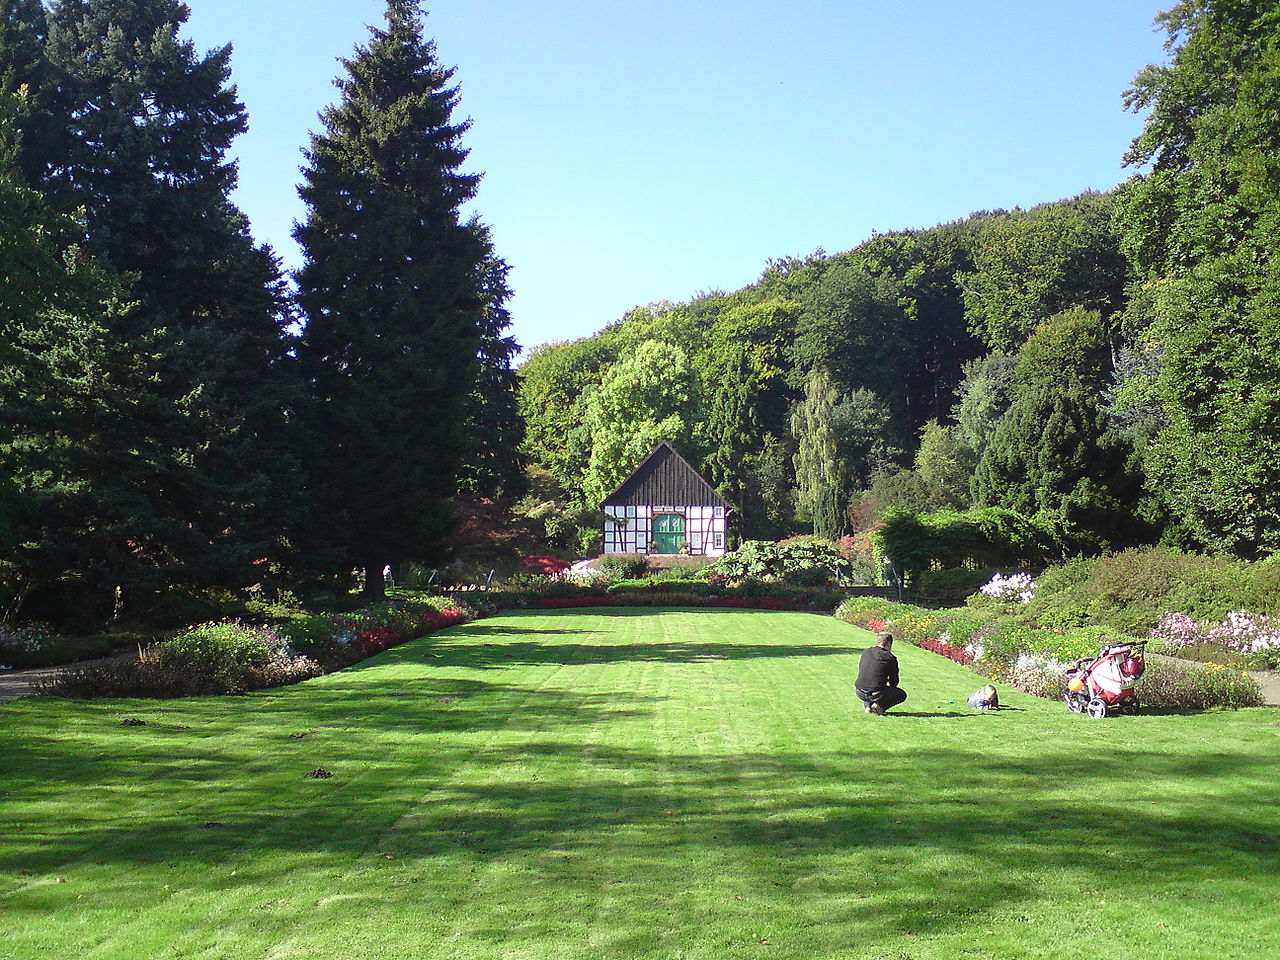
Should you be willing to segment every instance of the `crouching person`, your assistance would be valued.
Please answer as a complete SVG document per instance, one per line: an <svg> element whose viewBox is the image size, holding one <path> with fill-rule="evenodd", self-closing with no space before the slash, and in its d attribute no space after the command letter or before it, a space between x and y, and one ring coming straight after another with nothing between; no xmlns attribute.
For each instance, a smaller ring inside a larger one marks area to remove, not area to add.
<svg viewBox="0 0 1280 960"><path fill-rule="evenodd" d="M899 686L899 668L897 658L890 652L893 640L893 636L885 631L876 635L876 645L864 650L861 656L858 675L855 685L855 691L868 713L882 715L890 708L904 702L908 696Z"/></svg>

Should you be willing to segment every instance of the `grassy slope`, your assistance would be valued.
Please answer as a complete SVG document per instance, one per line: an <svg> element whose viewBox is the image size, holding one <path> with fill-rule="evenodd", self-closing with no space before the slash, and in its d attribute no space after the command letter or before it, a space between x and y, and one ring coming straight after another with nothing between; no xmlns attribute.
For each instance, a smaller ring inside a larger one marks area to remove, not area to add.
<svg viewBox="0 0 1280 960"><path fill-rule="evenodd" d="M1093 721L1012 692L1007 712L974 715L962 701L981 681L958 666L914 648L898 650L911 699L896 717L868 717L851 695L851 676L866 633L815 615L736 611L607 610L497 617L402 647L351 670L289 689L236 699L89 703L19 701L0 707L0 958L706 958L1084 957L1094 936L1134 957L1280 957L1280 758L1280 713L1264 710ZM320 765L333 779L303 778Z"/></svg>

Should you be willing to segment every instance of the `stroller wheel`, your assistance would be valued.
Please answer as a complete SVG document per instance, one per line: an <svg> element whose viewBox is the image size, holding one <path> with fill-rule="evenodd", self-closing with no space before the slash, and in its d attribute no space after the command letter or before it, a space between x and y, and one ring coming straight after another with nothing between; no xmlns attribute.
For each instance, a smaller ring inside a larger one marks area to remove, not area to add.
<svg viewBox="0 0 1280 960"><path fill-rule="evenodd" d="M1075 694L1068 690L1064 692L1062 698L1070 712L1080 713L1082 709L1082 705L1080 700Z"/></svg>
<svg viewBox="0 0 1280 960"><path fill-rule="evenodd" d="M1106 717L1107 713L1107 705L1100 699L1095 698L1088 701L1087 710L1089 716L1094 719L1102 719Z"/></svg>

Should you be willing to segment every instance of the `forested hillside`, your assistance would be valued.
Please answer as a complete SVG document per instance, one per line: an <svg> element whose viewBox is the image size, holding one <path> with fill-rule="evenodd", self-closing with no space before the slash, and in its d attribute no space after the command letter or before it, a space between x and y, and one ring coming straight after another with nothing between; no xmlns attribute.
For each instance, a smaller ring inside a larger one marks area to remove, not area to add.
<svg viewBox="0 0 1280 960"><path fill-rule="evenodd" d="M571 505L579 526L558 531L565 544L587 548L595 522L593 508L658 439L671 439L739 509L740 536L766 538L811 531L828 538L864 528L871 517L893 507L920 510L997 506L1059 522L1080 551L1158 541L1252 558L1280 550L1280 284L1275 255L1280 236L1280 122L1277 111L1280 17L1271 4L1188 2L1160 17L1169 34L1169 62L1142 70L1128 94L1128 104L1148 118L1126 158L1135 174L1111 194L1090 193L1026 210L984 212L930 229L878 235L847 253L772 261L757 282L741 290L638 308L594 337L536 348L519 373L528 444L543 499Z"/></svg>
<svg viewBox="0 0 1280 960"><path fill-rule="evenodd" d="M849 504L871 490L877 506L963 507L975 502L1024 505L1029 492L1002 489L1002 475L1017 468L999 453L1027 441L1000 431L1017 395L1023 407L1053 404L1112 438L1100 416L1120 347L1127 270L1114 226L1115 197L1089 192L1070 200L1021 211L984 212L933 229L881 235L844 254L772 261L757 283L733 293L709 293L685 304L664 303L637 309L592 338L538 347L521 369L521 405L528 424L528 452L565 496L589 507L608 492L658 439L672 439L740 509L742 535L776 537L811 529L830 538L850 529ZM970 490L970 477L980 463L992 479L982 490ZM1073 492L1083 477L1053 478L1064 494Z"/></svg>

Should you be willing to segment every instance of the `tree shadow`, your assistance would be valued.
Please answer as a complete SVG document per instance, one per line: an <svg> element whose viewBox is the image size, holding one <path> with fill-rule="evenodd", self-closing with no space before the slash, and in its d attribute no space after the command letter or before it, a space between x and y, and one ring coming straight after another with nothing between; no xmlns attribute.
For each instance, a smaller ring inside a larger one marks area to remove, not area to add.
<svg viewBox="0 0 1280 960"><path fill-rule="evenodd" d="M862 648L799 644L664 642L652 644L564 643L553 638L587 631L479 630L473 625L390 651L351 670L286 689L237 698L86 703L60 716L52 703L24 715L51 721L8 736L0 764L5 839L0 845L0 876L48 876L82 862L118 867L131 878L157 865L218 867L185 874L195 893L214 895L234 862L248 883L285 885L300 861L329 864L334 874L394 863L426 874L502 865L587 899L600 895L599 864L626 864L629 882L664 895L679 883L677 857L732 860L794 901L820 898L831 922L866 928L943 934L964 924L964 915L937 909L941 901L976 913L1023 901L1027 876L1070 873L1092 886L1113 885L1136 863L1149 875L1190 876L1207 864L1267 883L1280 876L1273 756L1242 739L1193 756L1173 754L1162 744L1046 740L1026 756L970 745L973 727L950 727L947 737L896 748L871 734L848 743L709 751L662 734L663 698L636 691L569 691L546 684L501 682L500 666L623 662L684 663L858 654ZM1158 806L1144 800L1193 782L1214 785L1202 803ZM961 710L891 712L890 717L948 719L983 715ZM846 896L851 876L868 877L865 901ZM441 667L476 670L469 678L439 676ZM1083 799L1079 784L1099 784L1104 793ZM577 857L597 866L576 872L565 864ZM124 717L145 718L147 726L121 728ZM305 779L317 767L333 773L332 779ZM500 633L519 636L507 643L486 642ZM103 805L102 795L119 798L118 809Z"/></svg>

